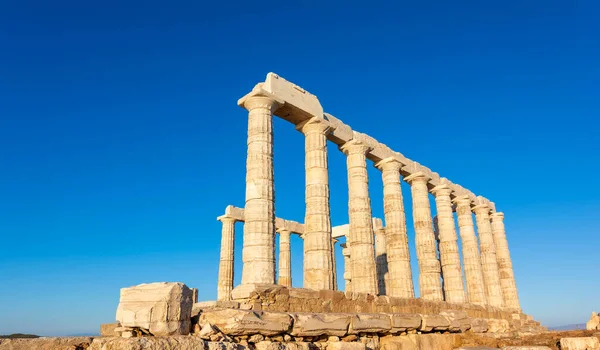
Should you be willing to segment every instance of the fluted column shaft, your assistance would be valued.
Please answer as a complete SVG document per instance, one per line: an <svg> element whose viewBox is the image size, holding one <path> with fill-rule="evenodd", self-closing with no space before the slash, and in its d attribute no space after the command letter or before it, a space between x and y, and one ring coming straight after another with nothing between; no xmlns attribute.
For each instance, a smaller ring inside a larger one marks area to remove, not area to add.
<svg viewBox="0 0 600 350"><path fill-rule="evenodd" d="M268 97L254 96L247 99L244 103L244 107L249 111L248 124L248 139L247 143L248 151L247 157L245 218L244 233L242 284L253 284L260 283L275 284L275 231L273 157L273 143L272 114L278 105L276 101Z"/></svg>
<svg viewBox="0 0 600 350"><path fill-rule="evenodd" d="M413 284L407 233L406 222L400 179L400 173L401 163L391 157L378 162L375 166L382 171L385 221L387 263L389 272L389 282L386 289L386 294L393 297L408 298L414 298L414 288Z"/></svg>
<svg viewBox="0 0 600 350"><path fill-rule="evenodd" d="M352 272L352 287L354 292L377 294L377 280L374 250L374 237L372 221L372 214L368 186L368 175L366 165L366 154L370 148L358 140L351 140L343 145L340 149L347 155L348 182L349 188L349 219L350 223L349 240L351 252Z"/></svg>
<svg viewBox="0 0 600 350"><path fill-rule="evenodd" d="M341 243L343 258L344 256L344 272L343 277L345 282L345 286L344 288L345 292L352 292L351 273L351 264L350 249L347 243L343 243L342 245Z"/></svg>
<svg viewBox="0 0 600 350"><path fill-rule="evenodd" d="M457 217L458 215L458 223L462 246L463 262L465 273L468 302L479 305L487 305L487 298L480 256L477 239L475 233L471 207L471 199L467 196L463 196L455 198Z"/></svg>
<svg viewBox="0 0 600 350"><path fill-rule="evenodd" d="M383 226L381 219L374 218L373 222L375 237L375 247L376 267L377 273L378 295L388 295L387 291L389 278L389 269L387 256L386 230Z"/></svg>
<svg viewBox="0 0 600 350"><path fill-rule="evenodd" d="M505 306L512 309L521 310L520 306L515 279L507 240L503 221L504 219L504 214L498 212L491 215L492 224L491 222L493 236L495 245L500 278L500 282L503 293Z"/></svg>
<svg viewBox="0 0 600 350"><path fill-rule="evenodd" d="M291 266L291 256L290 241L291 231L284 229L279 229L279 267L278 284L290 288L292 287Z"/></svg>
<svg viewBox="0 0 600 350"><path fill-rule="evenodd" d="M452 191L447 185L444 184L434 187L432 191L435 197L439 234L439 248L442 271L445 300L454 303L465 303L466 299L459 252L458 249L458 237L456 233L455 222L450 195Z"/></svg>
<svg viewBox="0 0 600 350"><path fill-rule="evenodd" d="M488 205L478 205L473 208L476 215L476 219L479 236L482 266L488 304L497 307L504 307L504 301L500 282L495 244L492 233L489 214L489 209Z"/></svg>
<svg viewBox="0 0 600 350"><path fill-rule="evenodd" d="M420 297L427 300L443 300L443 295L441 283L441 273L440 264L437 258L436 240L434 235L430 204L428 195L429 193L427 186L428 179L423 173L416 173L404 178L411 186L413 209L413 219L415 227L415 237L419 270Z"/></svg>
<svg viewBox="0 0 600 350"><path fill-rule="evenodd" d="M231 292L233 288L234 274L234 253L235 231L235 225L236 219L226 216L222 216L217 219L222 222L222 232L218 280L218 291L217 300L231 300Z"/></svg>
<svg viewBox="0 0 600 350"><path fill-rule="evenodd" d="M305 136L305 155L306 189L305 195L306 209L304 227L304 288L316 290L334 290L331 232L329 193L327 142L326 136L330 129L326 122L315 117L297 127Z"/></svg>
<svg viewBox="0 0 600 350"><path fill-rule="evenodd" d="M335 246L338 241L336 238L332 238L331 242L332 248L332 252L331 257L332 261L333 277L333 290L338 290L337 279L337 265L335 251L336 250Z"/></svg>

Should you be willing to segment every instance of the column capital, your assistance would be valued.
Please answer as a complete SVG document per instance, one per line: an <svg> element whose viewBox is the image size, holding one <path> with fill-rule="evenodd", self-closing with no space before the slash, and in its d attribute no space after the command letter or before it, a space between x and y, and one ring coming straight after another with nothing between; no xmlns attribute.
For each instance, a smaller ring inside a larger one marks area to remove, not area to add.
<svg viewBox="0 0 600 350"><path fill-rule="evenodd" d="M286 234L290 234L294 231L289 230L291 229L283 228L277 228L276 231L276 233L283 234L281 233Z"/></svg>
<svg viewBox="0 0 600 350"><path fill-rule="evenodd" d="M366 153L372 149L371 147L360 141L355 139L353 139L340 146L339 148L344 154L348 155L355 154L359 154L366 155Z"/></svg>
<svg viewBox="0 0 600 350"><path fill-rule="evenodd" d="M253 95L247 96L240 100L238 104L249 111L260 108L267 109L272 113L284 104L284 101L279 99L274 96L268 95L266 93L262 93L259 95Z"/></svg>
<svg viewBox="0 0 600 350"><path fill-rule="evenodd" d="M238 221L237 219L233 217L226 214L224 215L220 215L222 216L217 217L217 220L223 222L221 223L230 222L234 222L234 223Z"/></svg>
<svg viewBox="0 0 600 350"><path fill-rule="evenodd" d="M416 183L417 183L421 182L426 184L429 180L429 177L423 172L416 172L404 178L405 181L410 184L414 181Z"/></svg>
<svg viewBox="0 0 600 350"><path fill-rule="evenodd" d="M296 129L306 135L310 133L317 133L321 134L326 135L335 129L330 123L323 119L314 117L300 123L295 126Z"/></svg>
<svg viewBox="0 0 600 350"><path fill-rule="evenodd" d="M379 169L381 171L397 171L399 172L401 168L404 164L402 163L394 157L388 157L386 158L381 160L375 163L374 164L375 168Z"/></svg>
<svg viewBox="0 0 600 350"><path fill-rule="evenodd" d="M501 222L504 220L504 214L501 212L496 212L490 215L492 221L496 221Z"/></svg>
<svg viewBox="0 0 600 350"><path fill-rule="evenodd" d="M471 207L472 199L467 195L459 195L452 199L452 202L456 204L458 206L469 206L469 208Z"/></svg>
<svg viewBox="0 0 600 350"><path fill-rule="evenodd" d="M434 187L430 192L434 194L437 198L438 195L444 196L448 196L453 192L451 188L446 184L441 184L439 185Z"/></svg>
<svg viewBox="0 0 600 350"><path fill-rule="evenodd" d="M491 209L490 209L489 205L485 204L480 204L475 206L471 209L477 214L489 214Z"/></svg>

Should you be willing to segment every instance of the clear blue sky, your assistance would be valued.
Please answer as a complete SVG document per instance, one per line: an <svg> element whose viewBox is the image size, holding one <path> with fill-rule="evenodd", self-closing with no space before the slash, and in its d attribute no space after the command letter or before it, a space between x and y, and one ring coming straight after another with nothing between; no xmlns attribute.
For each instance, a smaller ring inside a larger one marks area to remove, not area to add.
<svg viewBox="0 0 600 350"><path fill-rule="evenodd" d="M0 2L0 333L27 332L50 335L97 332L99 323L113 322L120 288L152 281L181 281L198 288L201 300L215 299L221 225L215 220L229 203L243 207L244 191L247 113L235 103L271 70L318 95L326 111L457 183L491 199L506 216L506 226L523 309L548 326L583 322L600 307L598 266L600 191L596 178L600 172L598 134L600 110L600 5L594 1L495 1L366 3L319 4L315 1L284 5L271 1L220 5L215 2L102 1L4 1ZM278 216L302 222L304 214L303 136L282 120L275 120L275 168ZM329 147L333 225L348 222L345 158L332 143ZM373 215L383 216L381 173L370 166ZM294 286L302 284L301 239L292 239ZM404 186L414 270L417 274L408 186ZM242 225L237 225L236 284L240 276Z"/></svg>

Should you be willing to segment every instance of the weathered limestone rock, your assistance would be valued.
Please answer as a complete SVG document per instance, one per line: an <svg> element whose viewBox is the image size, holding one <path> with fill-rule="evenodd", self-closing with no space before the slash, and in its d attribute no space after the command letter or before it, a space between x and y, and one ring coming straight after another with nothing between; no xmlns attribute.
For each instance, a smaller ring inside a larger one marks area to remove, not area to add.
<svg viewBox="0 0 600 350"><path fill-rule="evenodd" d="M489 327L487 319L477 318L472 318L471 320L470 318L471 326L471 331L475 333L482 333L487 332Z"/></svg>
<svg viewBox="0 0 600 350"><path fill-rule="evenodd" d="M225 334L234 336L239 335L244 335L261 334L265 336L272 336L288 332L292 324L292 319L287 313L263 312L256 312L248 310L232 309L212 309L203 312L198 321L201 326L208 323L215 327Z"/></svg>
<svg viewBox="0 0 600 350"><path fill-rule="evenodd" d="M383 160L375 164L375 167L382 171L382 175L384 187L384 211L386 227L385 234L388 277L389 282L386 287L386 295L403 298L414 298L414 291L410 261L406 223L406 219L401 188L400 177L400 169L402 165L399 161L392 157Z"/></svg>
<svg viewBox="0 0 600 350"><path fill-rule="evenodd" d="M286 287L290 288L292 287L291 266L291 258L290 239L291 231L286 229L279 229L279 245L280 249L279 256L279 269L278 284Z"/></svg>
<svg viewBox="0 0 600 350"><path fill-rule="evenodd" d="M593 312L590 319L586 324L586 329L589 330L600 330L600 315L597 314L599 313Z"/></svg>
<svg viewBox="0 0 600 350"><path fill-rule="evenodd" d="M600 343L597 337L568 337L566 338L561 338L560 342L561 350L600 350Z"/></svg>
<svg viewBox="0 0 600 350"><path fill-rule="evenodd" d="M236 220L229 216L226 215L216 218L222 222L222 231L221 246L218 279L218 293L217 300L231 300L231 292L233 288L234 272L234 253L235 231L235 224Z"/></svg>
<svg viewBox="0 0 600 350"><path fill-rule="evenodd" d="M274 242L275 232L273 162L273 135L272 114L282 104L273 97L257 96L249 96L238 103L249 111L248 120L248 131L246 173L246 193L244 235L244 245L242 255L243 266L242 273L242 284L275 284L275 249Z"/></svg>
<svg viewBox="0 0 600 350"><path fill-rule="evenodd" d="M505 217L503 213L497 212L491 215L491 225L496 251L500 282L504 299L504 303L507 308L510 308L521 311L517 290L512 263L509 250L503 221Z"/></svg>
<svg viewBox="0 0 600 350"><path fill-rule="evenodd" d="M110 337L117 336L117 334L114 329L121 326L119 322L114 322L116 323L105 324L101 324L100 327L100 335L104 337Z"/></svg>
<svg viewBox="0 0 600 350"><path fill-rule="evenodd" d="M552 350L552 349L546 346L505 346L500 350Z"/></svg>
<svg viewBox="0 0 600 350"><path fill-rule="evenodd" d="M452 303L466 303L466 298L464 287L460 258L458 248L458 238L456 233L454 217L450 195L452 192L449 186L445 184L441 184L432 189L435 199L437 211L439 238L439 248L443 279L443 284L445 300Z"/></svg>
<svg viewBox="0 0 600 350"><path fill-rule="evenodd" d="M327 343L326 348L326 350L366 350L366 345L362 343L354 342L355 343L345 342L333 342L331 343Z"/></svg>
<svg viewBox="0 0 600 350"><path fill-rule="evenodd" d="M450 325L449 320L445 317L441 315L421 315L422 321L421 325L418 330L425 332L438 331L445 331L449 329Z"/></svg>
<svg viewBox="0 0 600 350"><path fill-rule="evenodd" d="M428 191L427 185L428 179L423 173L416 173L404 178L411 186L413 206L413 217L414 219L417 255L419 266L419 274L420 294L421 298L429 300L443 300L443 295L441 283L441 275L440 264L437 258L437 253L436 240L434 235Z"/></svg>
<svg viewBox="0 0 600 350"><path fill-rule="evenodd" d="M491 333L504 333L509 331L510 329L510 325L508 321L509 320L499 319L488 319L488 332Z"/></svg>
<svg viewBox="0 0 600 350"><path fill-rule="evenodd" d="M396 333L409 331L418 329L421 325L422 322L421 315L417 314L390 314L391 323L391 327L390 333L394 334Z"/></svg>
<svg viewBox="0 0 600 350"><path fill-rule="evenodd" d="M331 129L328 123L321 118L314 117L298 125L297 129L305 135L306 208L305 221L305 231L302 236L304 240L304 287L309 289L322 290L334 290L331 236L331 231L327 145L327 135Z"/></svg>
<svg viewBox="0 0 600 350"><path fill-rule="evenodd" d="M303 337L310 336L330 335L333 336L343 336L347 334L350 323L351 314L328 313L310 314L296 313L291 315L294 320L291 335Z"/></svg>
<svg viewBox="0 0 600 350"><path fill-rule="evenodd" d="M187 336L171 336L169 337L143 337L123 339L124 338L94 338L87 350L191 350L204 349L207 343L203 340L197 337Z"/></svg>
<svg viewBox="0 0 600 350"><path fill-rule="evenodd" d="M349 197L349 207L350 229L348 240L351 249L350 256L352 268L352 288L353 292L377 294L377 286L376 267L374 255L374 236L372 222L372 215L368 185L368 175L366 165L366 154L370 148L362 142L355 140L351 140L339 148L347 155L347 162Z"/></svg>
<svg viewBox="0 0 600 350"><path fill-rule="evenodd" d="M356 314L351 317L350 326L348 332L349 334L368 333L382 333L390 331L392 327L390 317L385 314L364 314Z"/></svg>
<svg viewBox="0 0 600 350"><path fill-rule="evenodd" d="M123 327L136 327L146 329L154 335L185 335L189 333L192 308L192 292L184 283L157 282L159 283L142 284L137 286L121 289L120 300L116 315L117 320Z"/></svg>
<svg viewBox="0 0 600 350"><path fill-rule="evenodd" d="M43 337L42 338L30 339L21 338L21 339L0 339L0 350L62 350L85 349L88 344L92 343L92 337Z"/></svg>
<svg viewBox="0 0 600 350"><path fill-rule="evenodd" d="M397 336L392 336L382 337L380 341L380 349L385 350L452 350L460 346L460 340L456 335L450 334L407 334L409 335Z"/></svg>
<svg viewBox="0 0 600 350"><path fill-rule="evenodd" d="M477 239L475 235L474 225L472 216L471 205L471 197L466 196L457 196L454 200L457 206L456 210L457 212L459 229L462 245L462 249L468 300L469 302L478 305L487 305L487 297Z"/></svg>
<svg viewBox="0 0 600 350"><path fill-rule="evenodd" d="M489 213L489 205L481 204L473 208L476 215L477 226L479 235L480 246L482 266L487 298L489 305L500 308L504 306L504 300L500 284L500 280L496 255L496 250L491 228Z"/></svg>
<svg viewBox="0 0 600 350"><path fill-rule="evenodd" d="M448 311L443 311L439 314L447 318L450 323L449 331L453 332L465 332L471 328L471 324L472 322L465 311L450 310Z"/></svg>

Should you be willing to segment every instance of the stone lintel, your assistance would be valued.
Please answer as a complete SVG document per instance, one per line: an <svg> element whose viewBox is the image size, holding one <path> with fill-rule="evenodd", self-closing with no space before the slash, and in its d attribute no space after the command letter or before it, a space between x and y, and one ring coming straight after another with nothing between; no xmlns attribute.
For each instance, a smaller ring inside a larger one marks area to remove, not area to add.
<svg viewBox="0 0 600 350"><path fill-rule="evenodd" d="M332 228L332 238L347 237L350 227L350 225L349 224L346 224L342 225L336 226Z"/></svg>
<svg viewBox="0 0 600 350"><path fill-rule="evenodd" d="M282 219L280 218L275 218L276 231L283 230L283 229L288 230L293 234L302 235L304 232L304 224L295 221ZM240 222L245 222L244 214L244 209L230 205L226 206L225 215L221 216L217 218L218 220L223 217L230 217Z"/></svg>
<svg viewBox="0 0 600 350"><path fill-rule="evenodd" d="M351 128L340 120L328 113L324 113L324 118L328 121L332 128L332 130L327 136L330 141L339 146L340 146L353 139L353 133Z"/></svg>
<svg viewBox="0 0 600 350"><path fill-rule="evenodd" d="M324 119L323 109L317 97L299 86L290 82L276 74L271 72L267 74L265 81L261 88L266 92L280 100L286 103L275 112L276 115L295 124L297 124L314 117Z"/></svg>

